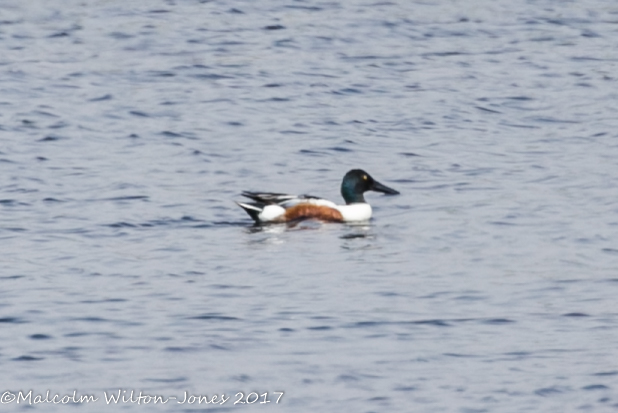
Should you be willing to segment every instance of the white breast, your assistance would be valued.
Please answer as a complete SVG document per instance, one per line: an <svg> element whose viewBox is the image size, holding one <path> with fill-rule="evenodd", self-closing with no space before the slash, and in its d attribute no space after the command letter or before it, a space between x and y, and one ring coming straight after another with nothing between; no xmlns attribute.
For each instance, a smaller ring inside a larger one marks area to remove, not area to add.
<svg viewBox="0 0 618 413"><path fill-rule="evenodd" d="M348 222L353 221L362 221L369 220L372 215L372 209L370 205L366 203L353 203L355 204L344 205L340 205L336 207L339 210L343 217L344 221Z"/></svg>

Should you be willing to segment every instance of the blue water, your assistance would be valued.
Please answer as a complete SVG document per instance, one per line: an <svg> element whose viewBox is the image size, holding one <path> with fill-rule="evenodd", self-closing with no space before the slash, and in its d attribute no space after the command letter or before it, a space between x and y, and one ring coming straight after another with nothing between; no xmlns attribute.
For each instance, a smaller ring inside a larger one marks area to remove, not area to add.
<svg viewBox="0 0 618 413"><path fill-rule="evenodd" d="M44 1L3 0L0 4L0 394L10 393L2 411L67 411L61 404L10 401L10 394L94 395L98 402L68 404L83 411L219 411L236 410L312 412L601 412L618 410L618 173L618 52L618 5L612 1L335 1ZM368 194L375 218L363 225L305 223L258 228L234 202L243 190L307 193L340 201L339 184L346 170L360 167L402 194L396 197ZM120 392L162 396L167 404L106 403L106 396ZM179 403L186 395L231 397L223 404ZM261 398L251 405L232 404L252 393Z"/></svg>

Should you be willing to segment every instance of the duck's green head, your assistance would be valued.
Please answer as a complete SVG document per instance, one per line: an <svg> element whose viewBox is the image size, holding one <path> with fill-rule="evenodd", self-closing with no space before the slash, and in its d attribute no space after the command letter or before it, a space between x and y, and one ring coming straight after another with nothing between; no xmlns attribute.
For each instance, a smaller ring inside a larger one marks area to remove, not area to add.
<svg viewBox="0 0 618 413"><path fill-rule="evenodd" d="M363 195L365 191L376 191L391 195L397 195L399 192L382 184L375 180L365 171L358 169L348 171L343 179L341 187L341 193L346 203L346 204L359 203L364 203L366 202Z"/></svg>

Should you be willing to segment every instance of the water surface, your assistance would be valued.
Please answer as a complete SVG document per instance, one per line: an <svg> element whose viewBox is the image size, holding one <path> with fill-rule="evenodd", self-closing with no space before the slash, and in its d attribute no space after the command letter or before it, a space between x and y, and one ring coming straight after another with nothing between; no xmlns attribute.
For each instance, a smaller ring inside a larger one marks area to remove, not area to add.
<svg viewBox="0 0 618 413"><path fill-rule="evenodd" d="M211 411L237 409L308 412L400 412L611 411L618 409L618 314L615 303L618 292L617 114L616 97L618 6L609 1L568 2L360 1L330 2L162 1L154 2L5 0L0 7L0 336L0 391L95 395L100 401L77 406L84 410ZM375 219L360 225L306 223L257 228L235 203L243 190L307 193L340 201L339 184L346 170L360 167L402 193L397 198L368 193ZM178 398L165 405L105 404L104 395L120 389ZM233 396L220 407L179 402L189 394ZM233 406L237 392L267 394L272 403ZM65 407L43 402L36 410L64 411Z"/></svg>

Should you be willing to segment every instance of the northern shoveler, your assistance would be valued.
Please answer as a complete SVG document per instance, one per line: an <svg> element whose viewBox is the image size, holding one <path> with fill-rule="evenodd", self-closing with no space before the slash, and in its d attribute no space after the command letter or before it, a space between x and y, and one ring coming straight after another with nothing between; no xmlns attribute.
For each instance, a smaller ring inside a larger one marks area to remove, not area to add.
<svg viewBox="0 0 618 413"><path fill-rule="evenodd" d="M364 221L370 219L372 214L372 208L364 199L364 191L375 191L393 195L399 194L399 192L376 181L365 171L359 169L349 170L344 177L341 186L341 193L347 205L337 205L331 201L308 195L290 195L277 193L243 192L242 195L256 202L250 203L236 202L241 207L258 223L290 222L303 219L317 219L329 222L345 222Z"/></svg>

